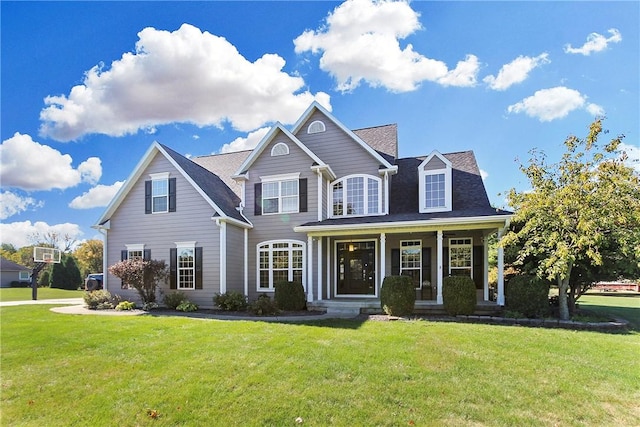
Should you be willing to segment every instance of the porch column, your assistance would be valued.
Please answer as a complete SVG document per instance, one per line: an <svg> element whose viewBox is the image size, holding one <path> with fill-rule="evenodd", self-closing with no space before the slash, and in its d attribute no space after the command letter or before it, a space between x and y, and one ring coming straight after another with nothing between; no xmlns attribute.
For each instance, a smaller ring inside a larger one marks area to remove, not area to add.
<svg viewBox="0 0 640 427"><path fill-rule="evenodd" d="M443 285L443 234L442 230L438 230L437 233L437 300L437 304L443 304L443 295L442 291Z"/></svg>
<svg viewBox="0 0 640 427"><path fill-rule="evenodd" d="M504 250L500 242L498 245L498 260L497 297L497 304L501 306L505 306L504 289ZM498 243L501 240L504 230L505 229L498 229Z"/></svg>
<svg viewBox="0 0 640 427"><path fill-rule="evenodd" d="M488 254L488 235L483 236L483 252L484 268L483 279L484 283L483 288L483 297L484 301L489 301L489 279L488 275L489 271Z"/></svg>
<svg viewBox="0 0 640 427"><path fill-rule="evenodd" d="M386 275L386 233L381 233L380 238L380 249L381 253L380 260L380 265L379 269L380 273L380 289Z"/></svg>
<svg viewBox="0 0 640 427"><path fill-rule="evenodd" d="M326 291L327 299L331 299L331 284L332 280L331 271L331 238L327 236L326 259Z"/></svg>
<svg viewBox="0 0 640 427"><path fill-rule="evenodd" d="M317 299L318 301L322 300L322 266L323 259L322 246L322 237L319 237L318 240L317 251L318 249L317 270Z"/></svg>
<svg viewBox="0 0 640 427"><path fill-rule="evenodd" d="M246 227L244 230L244 295L248 297L249 293L249 268L248 254L249 240L248 233L249 231Z"/></svg>
<svg viewBox="0 0 640 427"><path fill-rule="evenodd" d="M313 239L311 235L308 235L307 252L307 287L306 285L307 291L307 302L313 302L313 243Z"/></svg>

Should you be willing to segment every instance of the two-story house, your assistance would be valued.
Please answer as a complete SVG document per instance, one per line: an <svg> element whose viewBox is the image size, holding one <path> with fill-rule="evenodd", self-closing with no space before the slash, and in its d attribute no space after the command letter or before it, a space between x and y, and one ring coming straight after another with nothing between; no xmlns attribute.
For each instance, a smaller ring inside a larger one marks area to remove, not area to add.
<svg viewBox="0 0 640 427"><path fill-rule="evenodd" d="M499 306L504 304L501 250L498 255L499 272L496 296L490 295L488 280L488 237L506 228L511 214L491 207L472 151L443 154L433 149L424 157L398 158L397 130L395 124L351 131L319 104L313 103L290 130L277 123L252 151L198 157L190 160L158 142L152 145L95 226L105 234L105 268L125 258L165 259L170 267L169 289L180 290L201 307L212 307L214 294L237 290L254 300L260 293L272 293L278 280L301 281L310 306L330 306L332 301L356 309L376 303L384 277L393 274L409 275L414 281L418 304L442 304L442 278L451 275L470 275L475 281L480 301L494 300ZM134 299L136 293L122 288L118 278L106 275L106 289Z"/></svg>

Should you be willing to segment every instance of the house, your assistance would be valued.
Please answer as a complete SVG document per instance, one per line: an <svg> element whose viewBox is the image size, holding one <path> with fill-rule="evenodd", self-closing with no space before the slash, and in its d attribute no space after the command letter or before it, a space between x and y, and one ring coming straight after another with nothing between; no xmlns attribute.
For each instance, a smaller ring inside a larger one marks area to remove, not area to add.
<svg viewBox="0 0 640 427"><path fill-rule="evenodd" d="M16 263L3 257L0 257L0 288L11 287L12 282L17 282L30 283L31 277L31 269Z"/></svg>
<svg viewBox="0 0 640 427"><path fill-rule="evenodd" d="M170 265L170 281L163 291L180 290L201 307L212 307L214 294L235 291L245 294L252 300L262 293L272 294L278 280L294 280L303 283L309 306L328 307L332 302L358 308L365 302L377 304L383 277L394 274L410 275L415 285L418 304L442 304L442 278L451 275L469 275L475 280L479 300L504 305L502 253L499 249L499 277L495 298L488 288L488 236L504 231L512 214L491 207L473 152L442 153L433 149L423 157L398 158L397 125L387 125L351 131L317 102L311 105L290 130L277 122L253 150L188 159L161 143L153 143L94 227L105 235L105 273L109 265L126 258L163 259ZM121 280L107 274L105 288L129 298L136 298L132 290L121 289Z"/></svg>

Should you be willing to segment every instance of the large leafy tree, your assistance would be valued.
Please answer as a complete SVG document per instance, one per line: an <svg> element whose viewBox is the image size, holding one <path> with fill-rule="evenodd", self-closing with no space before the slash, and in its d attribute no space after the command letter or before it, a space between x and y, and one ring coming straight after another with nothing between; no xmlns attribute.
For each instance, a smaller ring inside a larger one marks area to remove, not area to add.
<svg viewBox="0 0 640 427"><path fill-rule="evenodd" d="M98 273L102 272L103 266L103 242L98 239L90 239L80 244L73 253L84 276L91 273Z"/></svg>
<svg viewBox="0 0 640 427"><path fill-rule="evenodd" d="M545 154L535 149L528 163L519 167L528 178L531 188L525 191L509 190L508 202L516 211L512 221L518 225L504 236L501 244L505 246L514 245L519 247L518 261L523 264L535 259L536 273L557 283L559 290L560 318L569 319L570 299L580 295L579 287L584 287L584 282L576 276L585 276L586 272L594 278L636 272L640 264L640 179L635 170L625 164L626 155L618 150L623 136L616 137L602 147L598 143L598 138L603 134L602 119L596 119L589 127L587 138L569 136L564 143L566 151L557 163L548 163Z"/></svg>

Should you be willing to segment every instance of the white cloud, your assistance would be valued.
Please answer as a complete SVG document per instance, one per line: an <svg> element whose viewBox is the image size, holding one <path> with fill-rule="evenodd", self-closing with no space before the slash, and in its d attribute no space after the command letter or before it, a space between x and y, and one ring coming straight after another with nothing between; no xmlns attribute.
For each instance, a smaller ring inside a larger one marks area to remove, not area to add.
<svg viewBox="0 0 640 427"><path fill-rule="evenodd" d="M13 188L19 188L25 190L40 190L63 189L75 186L82 182L86 182L92 184L98 181L102 174L101 161L98 157L90 157L79 165L75 170L72 165L72 157L67 154L63 154L49 146L33 141L30 135L16 132L14 136L4 141L0 147L0 180L2 187Z"/></svg>
<svg viewBox="0 0 640 427"><path fill-rule="evenodd" d="M519 56L511 62L502 66L497 76L490 75L484 78L483 81L488 84L491 89L501 91L505 90L515 84L521 83L528 78L530 72L537 67L550 62L547 52L535 57Z"/></svg>
<svg viewBox="0 0 640 427"><path fill-rule="evenodd" d="M605 111L604 108L598 105L593 103L589 103L586 107L586 109L589 113L590 114L595 117L601 117L605 115Z"/></svg>
<svg viewBox="0 0 640 427"><path fill-rule="evenodd" d="M490 174L486 171L482 169L480 169L480 174L483 181L487 179L489 175Z"/></svg>
<svg viewBox="0 0 640 427"><path fill-rule="evenodd" d="M509 106L507 110L510 113L524 113L533 118L538 118L541 122L545 122L566 117L571 112L577 109L585 108L591 112L598 106L594 104L590 104L585 107L587 97L579 92L575 90L560 86L558 87L536 91L532 96L528 97L517 103Z"/></svg>
<svg viewBox="0 0 640 427"><path fill-rule="evenodd" d="M69 203L69 207L76 209L88 209L107 206L124 183L124 181L118 181L113 184L108 186L106 185L98 185L90 189L90 190L75 198Z"/></svg>
<svg viewBox="0 0 640 427"><path fill-rule="evenodd" d="M588 35L587 40L583 46L578 48L574 48L569 44L565 44L564 50L566 53L577 54L588 56L593 52L599 52L605 50L610 43L619 43L622 39L621 33L617 29L613 28L607 31L612 35L607 38L605 36L595 32Z"/></svg>
<svg viewBox="0 0 640 427"><path fill-rule="evenodd" d="M248 134L246 138L239 137L230 143L224 144L219 153L226 153L246 150L250 150L256 147L257 145L268 132L271 128L265 127L257 130Z"/></svg>
<svg viewBox="0 0 640 427"><path fill-rule="evenodd" d="M640 175L640 146L633 145L624 143L619 143L618 150L625 152L627 156L627 160L625 162L626 165L636 170Z"/></svg>
<svg viewBox="0 0 640 427"><path fill-rule="evenodd" d="M0 223L0 230L1 242L13 244L17 248L34 244L31 238L35 235L43 236L49 233L55 233L61 236L67 235L72 239L79 239L83 234L79 225L75 224L67 223L51 225L41 221L33 223L30 221L23 221L25 222Z"/></svg>
<svg viewBox="0 0 640 427"><path fill-rule="evenodd" d="M0 220L6 219L14 215L32 208L38 208L44 206L44 201L37 201L31 197L24 197L12 192L6 191L4 192L0 192Z"/></svg>
<svg viewBox="0 0 640 427"><path fill-rule="evenodd" d="M465 60L459 62L455 69L450 71L444 62L428 58L413 50L413 46L409 44L402 48L399 41L421 29L419 15L405 1L347 0L327 16L326 21L318 30L307 30L294 40L296 53L310 52L314 54L321 53L320 68L334 77L337 82L337 89L344 92L353 91L363 80L372 87L382 86L393 92L405 92L415 90L422 81L437 82L445 86L474 86L479 67L475 56L467 55Z"/></svg>
<svg viewBox="0 0 640 427"><path fill-rule="evenodd" d="M276 54L265 54L254 62L246 60L232 44L225 39L184 23L178 30L171 32L148 27L139 32L135 53L125 53L107 69L98 65L85 73L83 83L72 88L68 96L49 96L45 98L46 107L41 111L41 134L63 141L75 140L86 134L99 133L114 136L136 133L139 129L152 133L157 125L179 122L190 123L199 126L222 126L228 121L236 130L249 131L273 121L293 123L314 99L330 110L329 95L323 92L313 94L302 90L306 82L300 77L290 75L282 71L286 61Z"/></svg>

